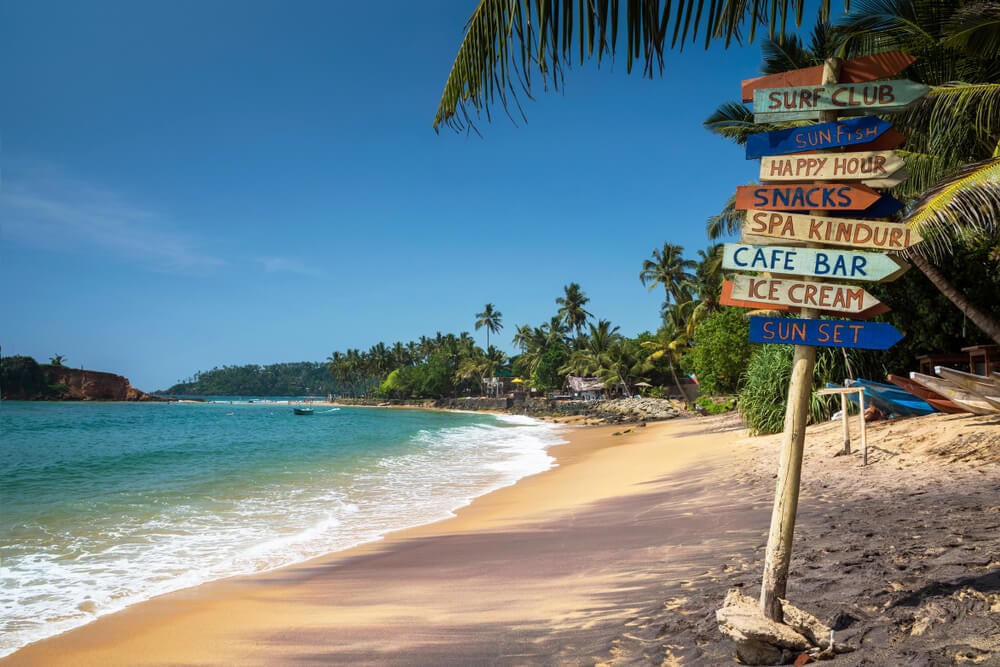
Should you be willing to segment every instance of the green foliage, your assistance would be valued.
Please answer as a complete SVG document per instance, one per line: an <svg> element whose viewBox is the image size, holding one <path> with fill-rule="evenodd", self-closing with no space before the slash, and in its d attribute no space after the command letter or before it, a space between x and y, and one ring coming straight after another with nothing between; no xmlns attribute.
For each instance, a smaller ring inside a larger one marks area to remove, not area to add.
<svg viewBox="0 0 1000 667"><path fill-rule="evenodd" d="M732 411L736 408L738 401L736 397L728 397L715 399L711 397L707 397L698 399L698 404L706 413L711 415L720 414Z"/></svg>
<svg viewBox="0 0 1000 667"><path fill-rule="evenodd" d="M752 435L778 433L783 429L787 389L791 374L792 347L784 345L760 345L753 351L747 370L743 388L739 396L739 406L741 417Z"/></svg>
<svg viewBox="0 0 1000 667"><path fill-rule="evenodd" d="M63 384L50 384L50 373L46 372L47 366L38 364L34 358L27 356L12 356L0 359L0 398L11 400L56 399L68 392L68 388Z"/></svg>
<svg viewBox="0 0 1000 667"><path fill-rule="evenodd" d="M394 369L382 383L379 388L379 394L383 396L395 398L406 398L405 385L401 377L401 369Z"/></svg>
<svg viewBox="0 0 1000 667"><path fill-rule="evenodd" d="M0 367L0 396L9 399L23 399L37 397L44 395L46 386L44 375L39 365L33 358L24 356L14 356L4 358Z"/></svg>
<svg viewBox="0 0 1000 667"><path fill-rule="evenodd" d="M743 374L751 357L751 347L748 342L749 326L742 309L726 308L709 316L695 330L693 347L686 356L685 363L696 374L703 393L711 395L728 394L740 390Z"/></svg>
<svg viewBox="0 0 1000 667"><path fill-rule="evenodd" d="M738 399L739 410L745 424L753 435L775 433L783 431L788 389L791 376L793 353L793 347L789 345L756 345L753 349L744 384ZM808 415L810 423L825 422L839 405L828 397L816 395L815 390L824 387L829 383L840 385L845 377L859 377L856 371L871 372L877 365L873 357L837 348L817 348ZM884 372L874 371L875 376L884 376Z"/></svg>
<svg viewBox="0 0 1000 667"><path fill-rule="evenodd" d="M561 347L553 347L545 352L540 359L538 364L531 377L531 387L543 392L557 390L562 387L564 376L560 373L560 369L568 360L569 356L568 349Z"/></svg>
<svg viewBox="0 0 1000 667"><path fill-rule="evenodd" d="M176 384L162 393L178 395L268 396L298 396L303 395L337 393L337 388L323 363L316 362L278 363L266 366L250 365L215 368L210 371L197 373L188 381Z"/></svg>

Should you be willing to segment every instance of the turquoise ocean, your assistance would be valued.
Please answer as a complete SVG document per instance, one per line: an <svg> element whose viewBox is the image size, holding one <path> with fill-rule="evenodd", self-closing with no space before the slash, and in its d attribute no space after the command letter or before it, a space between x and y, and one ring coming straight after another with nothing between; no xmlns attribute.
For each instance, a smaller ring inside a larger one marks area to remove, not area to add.
<svg viewBox="0 0 1000 667"><path fill-rule="evenodd" d="M524 417L457 412L316 406L312 416L295 416L289 404L260 400L218 400L202 403L88 403L0 402L0 656L155 596L233 575L262 572L381 538L389 532L446 518L474 498L552 466L547 448L562 441L559 427Z"/></svg>

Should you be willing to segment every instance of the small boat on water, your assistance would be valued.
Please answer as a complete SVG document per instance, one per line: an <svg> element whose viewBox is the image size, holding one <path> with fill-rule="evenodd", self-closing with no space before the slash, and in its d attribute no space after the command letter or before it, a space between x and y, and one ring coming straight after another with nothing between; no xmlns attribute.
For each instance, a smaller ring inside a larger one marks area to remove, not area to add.
<svg viewBox="0 0 1000 667"><path fill-rule="evenodd" d="M309 407L293 407L293 414L298 415L314 415L314 409Z"/></svg>
<svg viewBox="0 0 1000 667"><path fill-rule="evenodd" d="M859 378L851 383L852 386L859 386L864 388L867 401L888 415L903 416L919 416L933 413L937 410L923 399L895 385L886 384Z"/></svg>
<svg viewBox="0 0 1000 667"><path fill-rule="evenodd" d="M957 405L974 414L983 415L996 414L999 410L977 394L968 391L943 378L923 374L916 372L910 372L910 379L927 388L946 397Z"/></svg>
<svg viewBox="0 0 1000 667"><path fill-rule="evenodd" d="M944 396L927 388L908 378L888 373L887 378L889 382L914 395L922 399L936 409L944 413L956 414L961 413L967 413L968 411Z"/></svg>

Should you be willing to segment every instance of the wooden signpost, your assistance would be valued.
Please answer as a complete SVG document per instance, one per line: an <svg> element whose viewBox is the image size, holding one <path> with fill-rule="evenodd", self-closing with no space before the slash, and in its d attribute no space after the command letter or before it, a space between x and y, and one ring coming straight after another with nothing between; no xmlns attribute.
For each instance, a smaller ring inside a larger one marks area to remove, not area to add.
<svg viewBox="0 0 1000 667"><path fill-rule="evenodd" d="M870 220L849 219L751 209L747 211L742 227L744 233L790 241L819 243L841 246L887 250L903 250L923 240L917 230L901 223Z"/></svg>
<svg viewBox="0 0 1000 667"><path fill-rule="evenodd" d="M871 151L869 152L814 153L791 156L771 156L762 158L760 166L760 178L763 182L786 181L804 182L817 179L826 180L862 180L887 178L904 167L904 161L893 151Z"/></svg>
<svg viewBox="0 0 1000 667"><path fill-rule="evenodd" d="M728 243L723 246L722 267L726 269L801 275L862 281L875 281L888 282L896 279L909 267L884 254L859 251L834 250L818 248L778 246L772 245L763 246Z"/></svg>
<svg viewBox="0 0 1000 667"><path fill-rule="evenodd" d="M877 203L881 196L877 191L860 184L816 183L807 184L744 186L737 187L735 207L737 210L760 209L779 211L800 211L812 209L833 210L864 210Z"/></svg>
<svg viewBox="0 0 1000 667"><path fill-rule="evenodd" d="M746 146L746 158L751 159L775 155L783 155L870 143L875 141L892 129L891 124L875 116L864 116L846 120L812 125L784 130L752 134L747 137Z"/></svg>
<svg viewBox="0 0 1000 667"><path fill-rule="evenodd" d="M753 100L754 122L771 123L804 119L818 119L819 124L752 135L747 140L746 157L761 158L760 179L778 184L737 187L735 209L747 211L742 230L745 236L760 239L760 245L725 244L723 268L763 272L763 276L738 275L723 284L721 303L799 313L800 319L751 317L751 342L793 344L794 349L773 510L765 555L760 598L761 612L771 620L782 622L781 598L785 596L797 508L805 437L817 346L871 349L887 349L902 337L891 325L854 320L888 309L860 286L827 282L823 279L882 281L897 277L907 266L887 256L855 249L902 250L922 240L916 231L901 224L855 218L886 218L903 206L896 198L878 193L872 187L891 187L905 178L904 163L893 151L903 140L886 122L872 116L838 121L838 117L900 111L926 94L929 87L906 80L878 80L900 74L915 58L895 51L852 60L828 59L823 66L743 81L743 101ZM851 319L819 320L821 313L846 313ZM796 245L771 245L770 238L783 242Z"/></svg>
<svg viewBox="0 0 1000 667"><path fill-rule="evenodd" d="M899 112L929 92L928 86L907 80L893 80L863 83L835 84L794 88L759 89L754 92L754 121L764 123L803 119L817 119L820 111L833 111L850 114L878 112L878 113Z"/></svg>
<svg viewBox="0 0 1000 667"><path fill-rule="evenodd" d="M903 335L890 324L874 322L862 322L851 320L811 320L750 316L750 326L749 341L753 343L809 345L813 346L881 350L886 350L902 339Z"/></svg>

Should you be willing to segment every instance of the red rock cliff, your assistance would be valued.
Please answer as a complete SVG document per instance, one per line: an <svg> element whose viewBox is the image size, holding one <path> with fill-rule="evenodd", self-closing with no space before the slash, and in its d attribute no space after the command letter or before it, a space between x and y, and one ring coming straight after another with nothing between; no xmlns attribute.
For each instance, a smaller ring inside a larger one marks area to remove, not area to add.
<svg viewBox="0 0 1000 667"><path fill-rule="evenodd" d="M60 398L64 400L154 401L164 400L158 397L152 396L132 387L127 378L111 373L48 365L44 367L52 384L66 385L68 392Z"/></svg>

